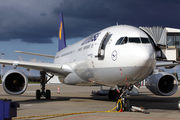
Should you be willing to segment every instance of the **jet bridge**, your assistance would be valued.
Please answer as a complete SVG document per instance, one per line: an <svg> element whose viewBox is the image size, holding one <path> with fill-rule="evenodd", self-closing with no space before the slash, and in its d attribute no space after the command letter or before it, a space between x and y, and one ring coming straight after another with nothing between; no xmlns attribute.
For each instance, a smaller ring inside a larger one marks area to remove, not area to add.
<svg viewBox="0 0 180 120"><path fill-rule="evenodd" d="M165 60L176 61L180 61L180 29L171 28L165 27L166 28L160 27L138 27L147 34L154 43L153 43L156 50L156 54L157 60Z"/></svg>

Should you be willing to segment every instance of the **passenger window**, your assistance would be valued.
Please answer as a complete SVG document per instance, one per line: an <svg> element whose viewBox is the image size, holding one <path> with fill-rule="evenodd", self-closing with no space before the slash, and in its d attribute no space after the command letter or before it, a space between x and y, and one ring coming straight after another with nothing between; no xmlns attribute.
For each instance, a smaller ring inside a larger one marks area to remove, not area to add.
<svg viewBox="0 0 180 120"><path fill-rule="evenodd" d="M147 38L141 38L142 43L150 43L149 39Z"/></svg>
<svg viewBox="0 0 180 120"><path fill-rule="evenodd" d="M115 45L120 45L122 41L124 38L125 37L121 37L116 43Z"/></svg>
<svg viewBox="0 0 180 120"><path fill-rule="evenodd" d="M129 38L129 42L132 43L141 43L139 38Z"/></svg>

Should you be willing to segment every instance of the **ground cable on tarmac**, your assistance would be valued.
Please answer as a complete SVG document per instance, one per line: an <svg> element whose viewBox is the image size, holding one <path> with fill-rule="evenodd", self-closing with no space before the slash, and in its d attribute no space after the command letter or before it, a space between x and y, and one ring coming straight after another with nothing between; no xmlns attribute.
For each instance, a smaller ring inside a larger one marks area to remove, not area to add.
<svg viewBox="0 0 180 120"><path fill-rule="evenodd" d="M96 111L82 112L73 113L59 114L46 115L32 116L24 117L20 117L12 118L12 120L20 119L31 118L45 117L43 118L35 119L37 120L41 120L53 118L65 116L72 115L82 114L93 113L101 113L105 112L108 113L106 112L110 113L121 112L119 111L115 111L117 105L120 103L121 107L120 105L120 111L122 108L121 99L118 99L118 102L117 102L115 107L113 109L106 111Z"/></svg>

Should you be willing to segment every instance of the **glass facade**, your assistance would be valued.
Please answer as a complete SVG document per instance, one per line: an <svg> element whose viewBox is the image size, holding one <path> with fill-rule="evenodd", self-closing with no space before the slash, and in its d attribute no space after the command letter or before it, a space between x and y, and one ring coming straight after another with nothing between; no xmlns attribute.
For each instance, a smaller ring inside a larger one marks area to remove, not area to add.
<svg viewBox="0 0 180 120"><path fill-rule="evenodd" d="M167 33L167 44L168 48L174 46L172 47L180 48L180 33Z"/></svg>
<svg viewBox="0 0 180 120"><path fill-rule="evenodd" d="M180 35L176 35L176 42L175 43L176 47L180 48Z"/></svg>
<svg viewBox="0 0 180 120"><path fill-rule="evenodd" d="M167 46L175 46L174 43L174 36L167 36Z"/></svg>

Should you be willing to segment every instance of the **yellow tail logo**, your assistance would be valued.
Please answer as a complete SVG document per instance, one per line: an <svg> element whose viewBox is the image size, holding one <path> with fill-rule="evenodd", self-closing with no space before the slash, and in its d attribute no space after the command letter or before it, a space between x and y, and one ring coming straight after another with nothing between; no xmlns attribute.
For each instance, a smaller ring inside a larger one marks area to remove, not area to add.
<svg viewBox="0 0 180 120"><path fill-rule="evenodd" d="M62 29L62 21L60 26L59 33L59 38L61 41Z"/></svg>

